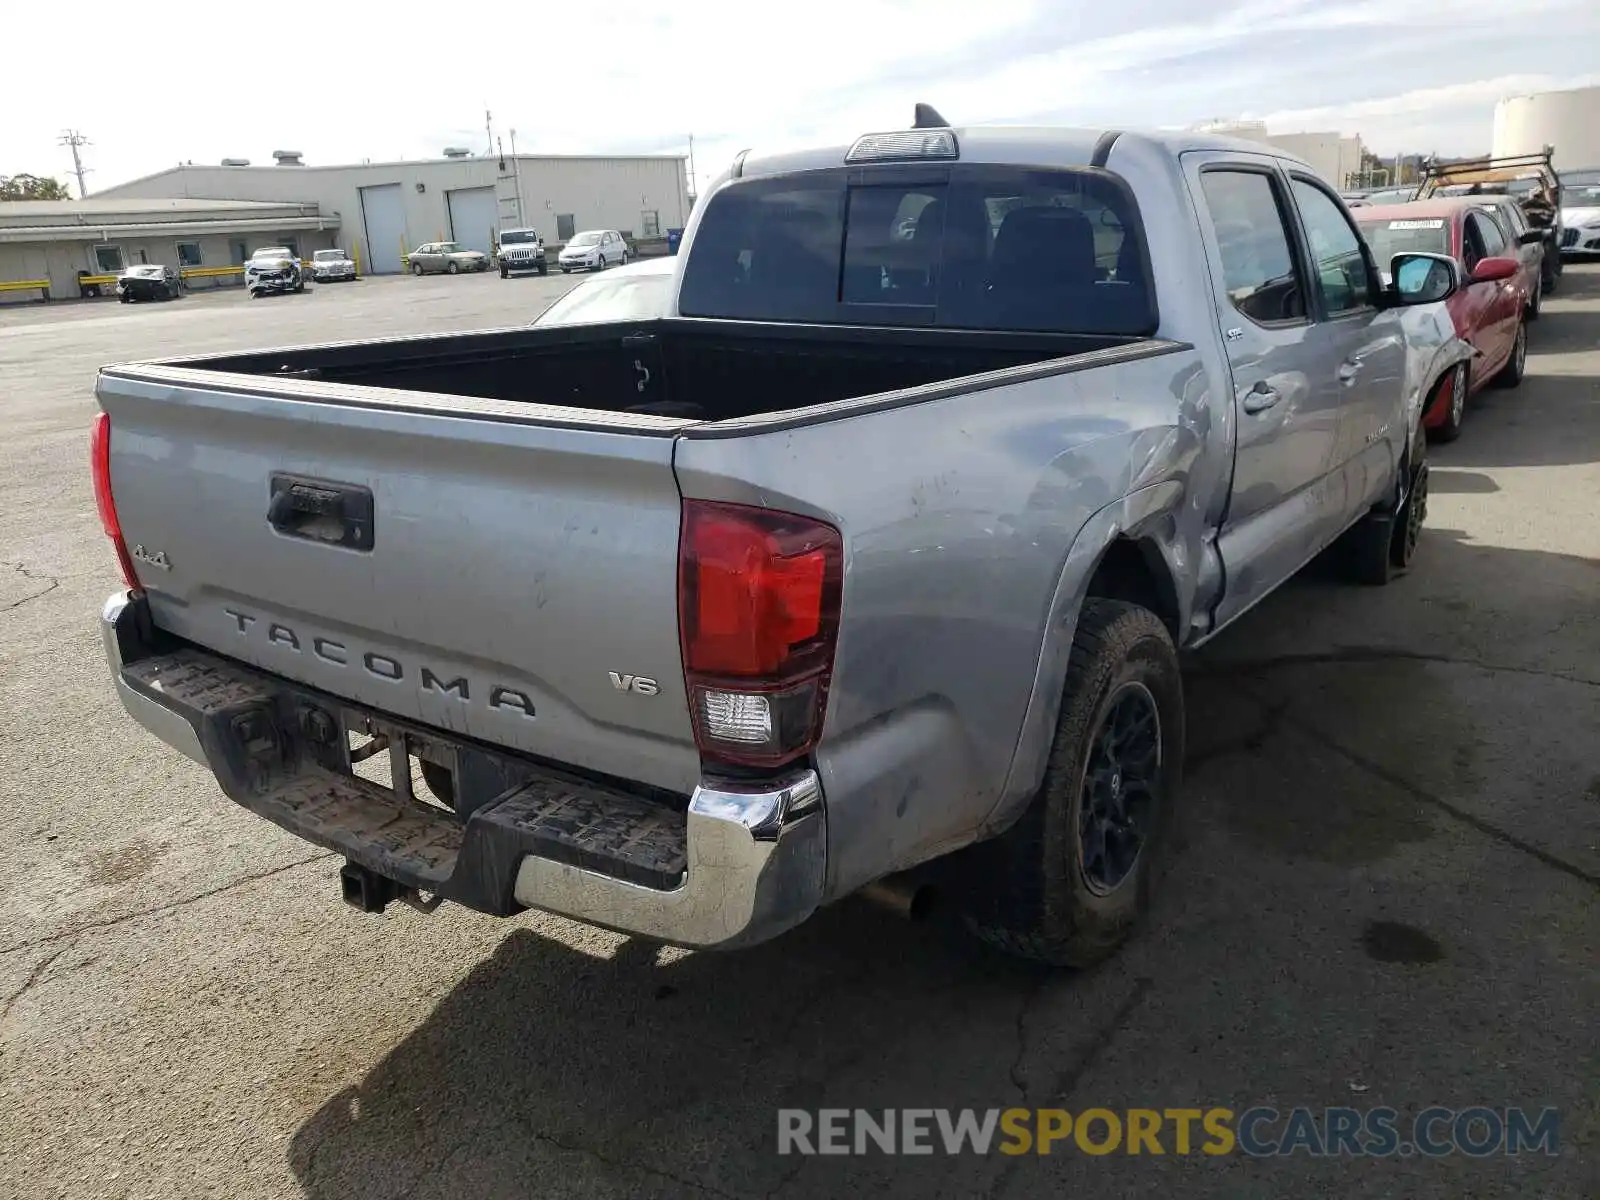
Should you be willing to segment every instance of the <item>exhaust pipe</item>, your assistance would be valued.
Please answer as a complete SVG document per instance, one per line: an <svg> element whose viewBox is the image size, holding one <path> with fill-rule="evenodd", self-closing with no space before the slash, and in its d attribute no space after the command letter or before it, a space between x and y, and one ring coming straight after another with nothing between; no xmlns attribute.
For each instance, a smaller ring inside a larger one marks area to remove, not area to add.
<svg viewBox="0 0 1600 1200"><path fill-rule="evenodd" d="M861 888L857 893L860 897L905 919L919 922L931 912L935 893L931 887L907 874L896 874L882 878Z"/></svg>

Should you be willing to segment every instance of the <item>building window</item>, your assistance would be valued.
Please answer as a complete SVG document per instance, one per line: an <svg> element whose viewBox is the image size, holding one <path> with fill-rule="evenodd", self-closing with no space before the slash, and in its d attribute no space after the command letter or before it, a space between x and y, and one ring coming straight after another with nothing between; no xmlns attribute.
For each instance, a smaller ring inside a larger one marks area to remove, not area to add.
<svg viewBox="0 0 1600 1200"><path fill-rule="evenodd" d="M558 214L556 218L557 224L557 239L563 243L575 236L575 214L567 214Z"/></svg>
<svg viewBox="0 0 1600 1200"><path fill-rule="evenodd" d="M235 239L230 242L230 254L233 265L240 266L247 262L249 255L246 241L242 239Z"/></svg>
<svg viewBox="0 0 1600 1200"><path fill-rule="evenodd" d="M203 259L200 242L179 242L177 246L178 261L180 268L199 267L203 265Z"/></svg>
<svg viewBox="0 0 1600 1200"><path fill-rule="evenodd" d="M101 274L116 274L124 270L124 261L121 247L113 245L94 246L93 251L94 264Z"/></svg>
<svg viewBox="0 0 1600 1200"><path fill-rule="evenodd" d="M641 225L642 231L641 236L645 238L656 238L660 236L659 212L655 210L647 210L641 213Z"/></svg>

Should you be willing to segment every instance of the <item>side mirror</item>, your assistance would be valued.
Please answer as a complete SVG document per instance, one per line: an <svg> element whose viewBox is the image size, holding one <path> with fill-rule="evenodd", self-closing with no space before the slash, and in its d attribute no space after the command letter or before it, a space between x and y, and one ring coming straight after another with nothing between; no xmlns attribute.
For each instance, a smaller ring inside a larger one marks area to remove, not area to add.
<svg viewBox="0 0 1600 1200"><path fill-rule="evenodd" d="M1520 263L1515 259L1502 256L1491 256L1480 260L1471 273L1471 283L1502 281L1514 277L1520 269Z"/></svg>
<svg viewBox="0 0 1600 1200"><path fill-rule="evenodd" d="M1544 241L1544 231L1537 229L1530 229L1521 234L1518 240L1519 244L1524 246L1537 245Z"/></svg>
<svg viewBox="0 0 1600 1200"><path fill-rule="evenodd" d="M1391 297L1398 306L1409 306L1436 303L1447 299L1461 288L1461 270L1454 259L1443 255L1415 253L1396 254L1390 263Z"/></svg>

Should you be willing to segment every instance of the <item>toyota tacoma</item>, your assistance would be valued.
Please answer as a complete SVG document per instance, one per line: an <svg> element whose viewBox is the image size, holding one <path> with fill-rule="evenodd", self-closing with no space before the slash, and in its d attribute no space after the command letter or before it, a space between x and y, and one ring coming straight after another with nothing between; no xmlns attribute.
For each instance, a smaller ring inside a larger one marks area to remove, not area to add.
<svg viewBox="0 0 1600 1200"><path fill-rule="evenodd" d="M1427 503L1426 439L1402 309L1443 302L1462 282L1449 259L1414 253L1376 264L1339 196L1303 162L1221 136L951 126L922 105L914 127L802 152L741 155L695 206L664 317L357 341L102 367L91 453L96 499L125 583L103 608L104 646L119 699L142 727L207 767L235 803L343 857L343 898L364 909L447 900L495 915L535 908L685 947L735 947L769 939L861 889L929 878L975 932L1000 948L1053 963L1088 964L1115 950L1145 908L1181 795L1186 719L1177 652L1212 638L1330 547L1355 580L1381 585L1412 564Z"/></svg>

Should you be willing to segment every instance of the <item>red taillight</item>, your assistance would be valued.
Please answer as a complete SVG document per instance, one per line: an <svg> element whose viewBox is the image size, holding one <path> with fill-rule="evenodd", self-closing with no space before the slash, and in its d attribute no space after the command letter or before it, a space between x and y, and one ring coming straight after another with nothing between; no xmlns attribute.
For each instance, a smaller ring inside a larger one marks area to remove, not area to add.
<svg viewBox="0 0 1600 1200"><path fill-rule="evenodd" d="M109 415L101 411L95 418L91 433L91 461L93 485L97 507L103 530L112 541L124 582L129 589L140 590L140 585L122 533L111 486L110 465L110 447L111 431Z"/></svg>
<svg viewBox="0 0 1600 1200"><path fill-rule="evenodd" d="M833 527L806 517L745 506L688 500L684 502L679 574L681 647L697 742L706 757L744 765L778 766L809 752L820 735L838 625L843 568L841 535Z"/></svg>

